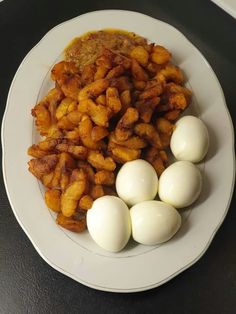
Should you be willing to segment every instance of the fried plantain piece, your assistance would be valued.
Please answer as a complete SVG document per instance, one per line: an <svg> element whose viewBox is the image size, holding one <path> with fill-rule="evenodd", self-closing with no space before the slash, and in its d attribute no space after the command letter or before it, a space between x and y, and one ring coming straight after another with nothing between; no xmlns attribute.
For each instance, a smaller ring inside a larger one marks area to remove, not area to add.
<svg viewBox="0 0 236 314"><path fill-rule="evenodd" d="M35 123L40 134L43 135L47 135L49 131L51 126L56 122L56 109L59 103L60 103L64 96L62 92L59 88L54 88L49 91L49 93L32 109L31 113L33 114L31 115L35 117Z"/></svg>
<svg viewBox="0 0 236 314"><path fill-rule="evenodd" d="M66 115L70 112L75 110L77 107L77 103L74 99L67 97L61 101L56 110L56 111L55 115L57 120L61 119L62 117Z"/></svg>
<svg viewBox="0 0 236 314"><path fill-rule="evenodd" d="M155 77L158 82L164 84L162 83L166 84L168 82L174 82L178 84L182 84L184 80L184 77L182 72L179 67L176 66L172 64L167 64L164 68L157 72L157 74Z"/></svg>
<svg viewBox="0 0 236 314"><path fill-rule="evenodd" d="M54 189L50 189L45 192L45 200L47 207L55 212L60 212L61 202L61 191L59 190Z"/></svg>
<svg viewBox="0 0 236 314"><path fill-rule="evenodd" d="M93 198L89 195L84 195L84 197L83 195L79 201L79 205L78 205L80 209L87 211L88 210L92 207L93 203Z"/></svg>
<svg viewBox="0 0 236 314"><path fill-rule="evenodd" d="M126 111L131 105L131 95L130 90L124 90L120 95L120 99L122 107L119 113L119 115L123 116L123 115Z"/></svg>
<svg viewBox="0 0 236 314"><path fill-rule="evenodd" d="M96 70L96 66L93 64L88 64L84 66L81 76L81 82L83 86L85 86L90 84L94 81L94 77Z"/></svg>
<svg viewBox="0 0 236 314"><path fill-rule="evenodd" d="M87 85L81 89L78 96L78 100L81 101L85 99L91 98L95 98L99 96L101 94L108 88L109 84L109 80L107 79L100 79Z"/></svg>
<svg viewBox="0 0 236 314"><path fill-rule="evenodd" d="M92 150L88 153L88 157L87 159L90 164L95 168L101 170L114 171L116 167L116 163L114 161L111 157L104 157L103 154L98 151Z"/></svg>
<svg viewBox="0 0 236 314"><path fill-rule="evenodd" d="M110 54L104 52L96 59L96 63L95 61L97 67L96 70L94 77L94 79L95 81L99 79L103 79L107 74L112 67L112 59Z"/></svg>
<svg viewBox="0 0 236 314"><path fill-rule="evenodd" d="M91 99L85 99L79 102L78 109L79 112L88 114L93 122L97 125L99 126L106 127L108 126L109 114L110 114L109 109L102 105L98 105Z"/></svg>
<svg viewBox="0 0 236 314"><path fill-rule="evenodd" d="M111 171L103 170L99 170L95 175L95 184L105 185L110 186L114 185L115 181L115 176L113 172Z"/></svg>
<svg viewBox="0 0 236 314"><path fill-rule="evenodd" d="M79 70L74 62L68 61L62 61L54 65L51 71L51 77L53 81L57 81L59 84L59 85L63 84L64 80L65 80L69 77L70 77L79 73Z"/></svg>
<svg viewBox="0 0 236 314"><path fill-rule="evenodd" d="M76 180L71 182L62 194L61 197L61 208L62 214L66 217L70 217L75 213L78 203L79 200L82 196L86 189L87 185L87 180L86 175L81 168L79 171L78 177L77 175Z"/></svg>
<svg viewBox="0 0 236 314"><path fill-rule="evenodd" d="M90 193L89 193L93 200L94 200L105 195L104 189L102 185L98 185L94 184L96 185L92 185L90 189Z"/></svg>
<svg viewBox="0 0 236 314"><path fill-rule="evenodd" d="M55 168L53 177L51 181L51 187L56 189L60 188L61 185L60 185L62 174L66 169L70 169L71 170L75 168L76 167L76 163L72 156L66 152L62 152L59 156L59 160Z"/></svg>
<svg viewBox="0 0 236 314"><path fill-rule="evenodd" d="M115 114L121 110L121 102L119 96L119 94L117 88L113 87L108 87L106 91L106 104L107 106L113 114Z"/></svg>
<svg viewBox="0 0 236 314"><path fill-rule="evenodd" d="M147 50L142 46L136 46L136 47L132 49L130 53L130 57L136 60L140 65L145 66L147 65L149 59L149 55Z"/></svg>
<svg viewBox="0 0 236 314"><path fill-rule="evenodd" d="M61 143L57 145L56 148L59 152L66 152L71 154L74 158L79 159L85 160L87 156L88 150L86 147L82 146L66 144L67 143Z"/></svg>
<svg viewBox="0 0 236 314"><path fill-rule="evenodd" d="M174 129L174 124L173 124L169 121L166 119L162 117L161 117L156 120L156 127L159 133L162 133L167 134L171 136L172 133Z"/></svg>
<svg viewBox="0 0 236 314"><path fill-rule="evenodd" d="M97 126L93 127L93 128L91 132L91 136L92 140L96 142L99 141L107 136L109 133L108 129L104 127L100 126Z"/></svg>
<svg viewBox="0 0 236 314"><path fill-rule="evenodd" d="M54 170L58 161L58 156L55 154L51 154L53 155L48 155L44 157L35 159L31 159L28 163L29 167L29 171L37 178L41 180L44 175L49 173Z"/></svg>
<svg viewBox="0 0 236 314"><path fill-rule="evenodd" d="M110 79L110 86L113 87L117 88L118 92L121 93L126 90L131 90L133 87L133 85L130 80L129 77L125 76L121 76L116 78Z"/></svg>
<svg viewBox="0 0 236 314"><path fill-rule="evenodd" d="M173 110L166 112L163 117L168 120L170 121L174 121L178 119L180 117L181 111L182 110Z"/></svg>
<svg viewBox="0 0 236 314"><path fill-rule="evenodd" d="M109 137L109 141L114 143L118 145L133 149L141 149L147 146L147 142L143 139L138 136L134 135L133 135L126 140L124 141L118 141L116 137L113 132L111 132Z"/></svg>
<svg viewBox="0 0 236 314"><path fill-rule="evenodd" d="M86 218L85 216L80 218L81 219L77 219L74 217L66 217L61 213L59 213L56 220L57 224L70 231L79 233L85 230L86 230Z"/></svg>
<svg viewBox="0 0 236 314"><path fill-rule="evenodd" d="M135 59L132 59L131 68L131 72L134 79L138 81L147 81L148 79L149 78L147 73L146 72L139 64Z"/></svg>
<svg viewBox="0 0 236 314"><path fill-rule="evenodd" d="M135 106L137 109L139 113L139 116L142 121L146 123L148 123L150 122L154 111L160 102L160 98L158 97L152 97L154 98L144 99L136 101Z"/></svg>
<svg viewBox="0 0 236 314"><path fill-rule="evenodd" d="M57 123L58 128L64 130L72 130L79 125L80 122L83 116L84 115L80 112L76 110L70 112L66 115L61 118Z"/></svg>
<svg viewBox="0 0 236 314"><path fill-rule="evenodd" d="M105 143L101 141L98 141L96 142L92 140L91 134L93 127L93 126L92 122L88 116L84 115L79 125L79 132L81 141L85 147L89 148L90 149L101 149L105 148Z"/></svg>
<svg viewBox="0 0 236 314"><path fill-rule="evenodd" d="M95 174L94 171L92 167L88 162L79 160L77 165L78 165L79 170L80 169L84 169L83 170L87 175L88 179L90 182L94 182L95 178Z"/></svg>
<svg viewBox="0 0 236 314"><path fill-rule="evenodd" d="M145 100L156 97L161 95L163 91L163 89L162 85L157 83L158 84L154 84L156 85L149 87L151 88L146 88L144 91L139 94L139 99L141 100Z"/></svg>
<svg viewBox="0 0 236 314"><path fill-rule="evenodd" d="M35 158L41 158L50 154L50 152L40 149L38 145L34 144L28 148L27 153L29 155Z"/></svg>
<svg viewBox="0 0 236 314"><path fill-rule="evenodd" d="M141 152L141 150L139 149L134 149L121 146L114 143L109 146L109 148L110 150L114 159L118 162L121 163L123 163L140 158Z"/></svg>
<svg viewBox="0 0 236 314"><path fill-rule="evenodd" d="M152 165L156 171L158 176L159 177L165 169L168 158L166 152L162 150L158 150L154 147L150 147L146 152L144 159L152 164Z"/></svg>
<svg viewBox="0 0 236 314"><path fill-rule="evenodd" d="M152 52L150 56L151 61L159 65L165 64L165 63L169 62L171 58L171 54L165 47L158 45L157 45L153 47Z"/></svg>
<svg viewBox="0 0 236 314"><path fill-rule="evenodd" d="M133 129L134 123L138 121L139 115L137 109L131 107L127 109L125 113L119 121L115 129L115 135L118 141L124 141L128 139L132 134L133 133Z"/></svg>
<svg viewBox="0 0 236 314"><path fill-rule="evenodd" d="M162 147L162 145L160 137L157 131L153 125L146 123L140 123L136 125L134 129L135 134L136 134L147 141L148 142L153 146L159 149L163 148Z"/></svg>
<svg viewBox="0 0 236 314"><path fill-rule="evenodd" d="M107 73L106 78L109 79L115 78L120 76L125 72L125 68L121 65L118 65L114 67L115 68L109 69L111 70Z"/></svg>

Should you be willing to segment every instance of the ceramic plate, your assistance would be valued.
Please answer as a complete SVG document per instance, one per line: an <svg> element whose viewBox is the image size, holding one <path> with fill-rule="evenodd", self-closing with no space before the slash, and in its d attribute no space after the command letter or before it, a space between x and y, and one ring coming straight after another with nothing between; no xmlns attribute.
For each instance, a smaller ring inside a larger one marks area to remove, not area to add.
<svg viewBox="0 0 236 314"><path fill-rule="evenodd" d="M166 282L196 262L205 252L226 215L229 206L233 188L234 176L233 129L221 87L213 71L201 53L175 28L163 22L139 13L127 11L111 10L93 12L79 16L52 29L27 55L20 66L15 76L10 89L2 127L3 159L4 178L8 196L15 215L18 221L38 252L46 262L59 271L85 285L101 290L117 292L134 292L154 288ZM183 217L183 226L176 236L170 241L162 245L152 247L139 245L131 241L127 247L120 253L108 253L97 247L87 232L80 234L75 234L61 228L56 224L54 215L46 208L40 184L27 170L27 162L29 158L26 153L28 147L37 140L37 136L30 113L32 107L48 90L51 86L49 75L52 65L61 58L63 49L72 38L91 30L99 30L106 28L124 29L141 35L152 41L165 46L173 53L174 61L185 71L188 87L192 89L194 97L191 107L192 112L204 120L208 127L210 135L210 148L206 159L200 166L204 180L203 189L200 199L190 208L182 213Z"/></svg>

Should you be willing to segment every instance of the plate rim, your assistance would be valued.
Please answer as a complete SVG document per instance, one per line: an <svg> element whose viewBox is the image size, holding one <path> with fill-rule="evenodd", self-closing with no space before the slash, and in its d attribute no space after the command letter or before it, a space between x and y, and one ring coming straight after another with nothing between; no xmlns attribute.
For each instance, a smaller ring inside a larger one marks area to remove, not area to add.
<svg viewBox="0 0 236 314"><path fill-rule="evenodd" d="M139 12L127 10L98 10L85 13L63 22L51 28L25 56L19 66L15 74L9 89L5 108L3 116L1 129L2 151L2 163L3 177L6 191L11 208L19 224L41 257L53 268L67 276L91 288L104 291L113 292L119 292L123 293L143 291L157 287L167 282L194 264L205 254L218 230L222 224L225 218L229 208L233 194L235 181L235 165L234 142L234 130L232 120L227 106L222 88L216 75L209 63L196 46L179 30L170 24L163 21ZM69 272L55 264L46 256L40 251L40 249L32 238L26 227L25 227L13 205L10 195L10 190L7 184L7 176L5 166L5 137L4 139L5 123L10 102L9 100L14 83L18 73L28 57L47 36L57 28L65 24L81 18L82 16L102 13L109 13L120 12L133 13L144 16L159 22L165 24L186 39L193 49L199 54L206 64L214 78L221 95L224 105L225 112L227 113L232 139L231 149L233 164L233 174L230 194L227 205L221 218L206 244L204 248L196 258L195 258L168 277L154 284L147 285L144 287L124 289L117 288L103 287L87 282L82 279L78 278Z"/></svg>

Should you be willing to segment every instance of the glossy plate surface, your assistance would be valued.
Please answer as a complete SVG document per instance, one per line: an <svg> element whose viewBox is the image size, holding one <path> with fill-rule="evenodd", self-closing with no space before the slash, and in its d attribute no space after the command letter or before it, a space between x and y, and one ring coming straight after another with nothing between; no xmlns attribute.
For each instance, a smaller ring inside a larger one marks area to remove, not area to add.
<svg viewBox="0 0 236 314"><path fill-rule="evenodd" d="M101 290L117 292L132 292L150 289L158 286L169 280L196 262L205 252L226 215L232 195L234 180L233 126L225 102L221 87L213 71L203 56L178 30L163 22L136 12L108 10L88 13L63 23L52 29L27 55L20 66L13 80L9 93L2 128L3 162L4 179L9 199L16 218L38 252L46 262L59 271L83 284ZM135 244L132 240L124 251L115 254L108 253L99 248L91 239L87 232L80 234L74 234L57 226L54 220L54 215L46 208L43 197L43 189L37 181L27 170L27 149L37 138L30 111L39 98L43 96L51 86L49 75L51 67L61 56L62 51L71 39L88 31L104 29L105 28L116 28L132 31L166 47L173 53L175 63L183 69L188 80L186 85L191 88L194 94L191 112L203 119L208 128L210 136L210 149L204 162L200 166L204 179L202 195L195 205L183 212L184 223L177 235L170 241L160 246L151 247Z"/></svg>

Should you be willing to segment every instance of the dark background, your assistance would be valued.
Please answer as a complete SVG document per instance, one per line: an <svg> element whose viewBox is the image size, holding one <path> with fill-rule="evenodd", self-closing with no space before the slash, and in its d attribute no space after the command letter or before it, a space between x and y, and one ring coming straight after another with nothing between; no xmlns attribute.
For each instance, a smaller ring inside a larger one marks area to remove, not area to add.
<svg viewBox="0 0 236 314"><path fill-rule="evenodd" d="M227 217L204 256L192 267L161 287L146 292L131 294L118 294L96 291L86 287L61 274L46 264L36 251L18 224L12 212L6 196L4 186L1 178L0 196L0 313L93 313L161 313L168 314L172 313L191 314L199 313L230 314L236 313L236 213L235 208L236 200L234 195ZM102 9L124 9L138 11L162 20L171 24L179 29L205 56L217 75L225 94L227 104L233 120L236 121L236 21L209 1L185 0L174 1L168 0L157 1L151 0L102 0L98 1L86 0L82 1L78 0L55 1L45 0L4 0L0 5L0 111L2 116L4 111L8 90L14 74L23 58L28 52L42 37L49 30L54 26L64 21L86 12Z"/></svg>

